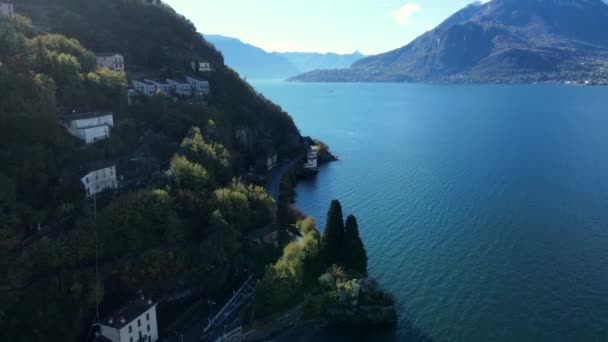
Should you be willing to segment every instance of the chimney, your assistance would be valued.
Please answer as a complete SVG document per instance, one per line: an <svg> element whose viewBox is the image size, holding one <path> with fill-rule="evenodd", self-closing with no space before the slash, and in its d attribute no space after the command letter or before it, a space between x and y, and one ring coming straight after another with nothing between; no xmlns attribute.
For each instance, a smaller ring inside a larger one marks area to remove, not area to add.
<svg viewBox="0 0 608 342"><path fill-rule="evenodd" d="M124 316L123 315L120 319L120 322L124 324L125 322L126 321Z"/></svg>

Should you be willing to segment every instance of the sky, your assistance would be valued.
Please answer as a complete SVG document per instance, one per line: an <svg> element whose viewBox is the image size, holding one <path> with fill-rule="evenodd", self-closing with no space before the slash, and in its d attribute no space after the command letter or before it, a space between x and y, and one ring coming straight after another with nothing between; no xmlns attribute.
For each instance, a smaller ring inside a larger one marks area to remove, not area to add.
<svg viewBox="0 0 608 342"><path fill-rule="evenodd" d="M217 34L237 38L245 42L262 48L267 51L331 52L342 53L351 53L357 50L365 54L375 54L392 50L405 45L426 31L432 29L453 13L474 1L472 0L415 0L411 1L397 0L163 0L169 5L192 21L200 32L206 34Z"/></svg>

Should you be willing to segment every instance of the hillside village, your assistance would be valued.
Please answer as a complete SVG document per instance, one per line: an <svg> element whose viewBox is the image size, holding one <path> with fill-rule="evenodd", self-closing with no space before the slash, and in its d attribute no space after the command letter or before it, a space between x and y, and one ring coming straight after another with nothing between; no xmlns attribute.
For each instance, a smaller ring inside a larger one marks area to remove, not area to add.
<svg viewBox="0 0 608 342"><path fill-rule="evenodd" d="M92 22L78 21L64 30L65 20L56 20L55 9L87 12L87 4L100 4L92 0L75 7L67 0L59 4L36 0L17 3L0 1L0 29L17 42L0 54L0 82L23 83L4 99L19 99L30 82L39 82L41 97L30 100L31 106L22 107L23 102L0 103L13 116L3 135L1 159L12 158L0 171L3 189L15 189L8 202L0 202L9 216L0 216L0 233L8 234L0 250L6 263L0 291L10 291L12 300L0 305L0 316L11 315L0 327L9 340L19 341L27 321L23 315L43 295L52 303L70 302L76 309L70 312L55 305L46 306L36 319L40 328L27 334L30 340L42 340L51 333L63 340L90 338L89 325L97 305L97 323L93 327L99 341L155 341L169 332L165 329L177 319L166 312L194 306L202 313L210 309L202 298L216 297L219 304L253 272L260 272L266 263L273 261L287 236L276 223L277 203L291 199L270 197L262 188L268 176L279 177L290 168L277 168L287 162L298 167L316 168L312 155L304 159L308 146L287 114L257 93L222 63L221 56L193 30L179 39L191 39L196 50L178 56L164 55L163 63L143 59L139 49L119 50L97 44L87 38L77 41L62 35L85 34ZM177 31L191 29L159 2L112 0L112 6L123 6L125 11L145 12L169 23ZM255 237L265 230L273 236L270 247L261 246ZM69 329L53 319L44 321L42 316L74 320L77 330ZM111 34L117 26L103 21L96 29ZM35 126L44 126L40 137L27 116L37 119ZM150 33L137 38L154 42L158 38ZM95 264L99 263L98 282L94 282ZM84 47L115 52L91 52ZM279 205L279 212L290 207ZM170 267L162 260L173 260ZM32 163L40 159L37 170ZM148 270L140 274L133 269Z"/></svg>
<svg viewBox="0 0 608 342"><path fill-rule="evenodd" d="M133 105L135 101L141 101L141 97L164 96L174 102L178 101L201 104L206 104L205 99L210 93L209 81L205 80L199 75L203 73L212 72L211 63L192 61L192 74L182 78L150 79L146 78L142 80L132 79L132 87L127 88L128 106ZM70 134L88 144L93 144L109 138L114 125L114 112L97 112L77 113L73 111L72 113L60 115L59 122ZM92 162L81 179L86 191L87 197L93 196L107 190L115 190L119 188L120 182L119 175L116 170L116 165L110 161L103 161L97 160ZM117 53L97 53L96 58L97 65L118 72L125 72L128 78L124 55Z"/></svg>

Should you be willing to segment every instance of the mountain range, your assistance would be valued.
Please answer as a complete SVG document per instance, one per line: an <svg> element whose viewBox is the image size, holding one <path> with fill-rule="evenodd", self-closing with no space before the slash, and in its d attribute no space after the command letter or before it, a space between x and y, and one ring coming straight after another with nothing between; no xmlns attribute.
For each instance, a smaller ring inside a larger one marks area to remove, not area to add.
<svg viewBox="0 0 608 342"><path fill-rule="evenodd" d="M357 61L349 69L331 70L317 70L294 77L292 81L328 81L343 82L354 81L405 82L409 81L438 82L515 83L548 82L608 83L608 6L603 0L494 0L489 2L472 4L454 14L434 29L426 32L404 47Z"/></svg>
<svg viewBox="0 0 608 342"><path fill-rule="evenodd" d="M281 79L318 69L337 69L348 68L357 60L366 56L357 51L351 54L292 52L268 52L258 47L243 42L238 39L219 35L204 35L204 38L222 52L227 65L231 67L243 77L254 79Z"/></svg>

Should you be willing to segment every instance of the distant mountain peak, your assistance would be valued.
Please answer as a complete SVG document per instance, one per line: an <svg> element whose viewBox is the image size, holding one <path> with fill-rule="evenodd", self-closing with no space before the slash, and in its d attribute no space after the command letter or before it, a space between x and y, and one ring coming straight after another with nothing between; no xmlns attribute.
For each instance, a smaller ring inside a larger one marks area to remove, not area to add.
<svg viewBox="0 0 608 342"><path fill-rule="evenodd" d="M302 52L268 52L256 46L242 42L240 39L219 35L204 34L203 37L209 42L215 45L222 53L225 59L226 64L237 71L241 76L251 79L284 79L305 72L318 69L327 69L348 68L357 60L365 56L358 51L349 54Z"/></svg>
<svg viewBox="0 0 608 342"><path fill-rule="evenodd" d="M608 83L608 0L493 0L488 2L477 2L469 5L452 15L434 29L426 32L406 46L381 54L361 59L348 69L335 71L319 71L297 76L295 80L324 81L427 81L450 82L559 82L571 80L589 80Z"/></svg>

